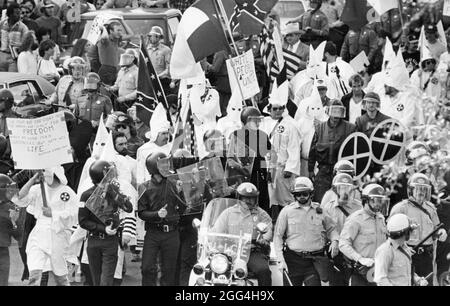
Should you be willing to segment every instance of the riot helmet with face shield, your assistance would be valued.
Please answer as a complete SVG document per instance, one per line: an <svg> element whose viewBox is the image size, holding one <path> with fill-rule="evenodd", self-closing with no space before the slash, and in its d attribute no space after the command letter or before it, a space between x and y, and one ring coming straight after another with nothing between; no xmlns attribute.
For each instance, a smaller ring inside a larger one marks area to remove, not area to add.
<svg viewBox="0 0 450 306"><path fill-rule="evenodd" d="M408 183L408 195L409 199L418 203L418 204L422 204L427 201L430 201L431 197L431 182L425 174L419 173L415 173L409 178Z"/></svg>
<svg viewBox="0 0 450 306"><path fill-rule="evenodd" d="M237 191L237 199L245 203L249 209L252 209L258 205L258 200L259 192L256 186L251 183L247 182L245 182L240 184L237 188L236 193Z"/></svg>
<svg viewBox="0 0 450 306"><path fill-rule="evenodd" d="M353 183L353 177L348 174L345 173L341 173L336 175L333 179L332 184L333 191L337 194L339 203L351 201L353 199L354 195L355 187Z"/></svg>
<svg viewBox="0 0 450 306"><path fill-rule="evenodd" d="M389 199L386 195L385 191L383 187L377 184L369 184L363 189L361 197L363 205L368 205L369 209L373 212L377 213L378 212L382 213L383 215L387 215L388 208L390 203Z"/></svg>

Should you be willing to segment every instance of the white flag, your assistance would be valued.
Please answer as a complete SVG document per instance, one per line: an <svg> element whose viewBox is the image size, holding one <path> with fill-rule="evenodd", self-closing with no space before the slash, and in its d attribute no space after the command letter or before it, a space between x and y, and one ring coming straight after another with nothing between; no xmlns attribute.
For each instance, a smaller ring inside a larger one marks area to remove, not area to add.
<svg viewBox="0 0 450 306"><path fill-rule="evenodd" d="M392 9L397 8L398 8L398 0L367 0L367 1L376 11L380 16Z"/></svg>

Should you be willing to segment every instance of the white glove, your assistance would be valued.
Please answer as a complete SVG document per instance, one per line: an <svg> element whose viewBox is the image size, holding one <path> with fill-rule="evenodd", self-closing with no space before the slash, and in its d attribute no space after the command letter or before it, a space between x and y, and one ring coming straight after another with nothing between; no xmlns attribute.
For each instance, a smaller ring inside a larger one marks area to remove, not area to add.
<svg viewBox="0 0 450 306"><path fill-rule="evenodd" d="M446 230L444 229L440 229L438 232L439 236L438 240L442 242L446 241L448 236Z"/></svg>
<svg viewBox="0 0 450 306"><path fill-rule="evenodd" d="M418 280L417 284L420 286L426 286L428 285L428 281L424 278L422 277Z"/></svg>
<svg viewBox="0 0 450 306"><path fill-rule="evenodd" d="M359 259L358 262L367 267L372 267L374 264L374 260L371 258L365 258L363 257Z"/></svg>
<svg viewBox="0 0 450 306"><path fill-rule="evenodd" d="M158 216L161 218L165 218L167 216L167 212L166 208L167 204L165 206L158 211Z"/></svg>

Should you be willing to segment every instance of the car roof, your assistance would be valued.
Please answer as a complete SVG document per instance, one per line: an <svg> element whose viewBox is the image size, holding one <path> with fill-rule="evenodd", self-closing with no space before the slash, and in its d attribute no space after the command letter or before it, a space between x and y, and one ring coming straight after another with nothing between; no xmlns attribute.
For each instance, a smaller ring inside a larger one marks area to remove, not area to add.
<svg viewBox="0 0 450 306"><path fill-rule="evenodd" d="M49 82L40 76L36 75L28 74L13 72L0 72L0 84L5 83L10 84L15 82L27 80L36 81L39 85L42 90L44 95L50 95L55 91L55 87Z"/></svg>
<svg viewBox="0 0 450 306"><path fill-rule="evenodd" d="M143 17L168 17L180 15L181 17L181 13L178 9L156 8L149 9L141 8L121 8L117 9L111 9L101 10L101 13L115 15L119 17L123 17L125 19L140 19ZM91 11L81 15L81 19L93 20L99 13L98 11Z"/></svg>

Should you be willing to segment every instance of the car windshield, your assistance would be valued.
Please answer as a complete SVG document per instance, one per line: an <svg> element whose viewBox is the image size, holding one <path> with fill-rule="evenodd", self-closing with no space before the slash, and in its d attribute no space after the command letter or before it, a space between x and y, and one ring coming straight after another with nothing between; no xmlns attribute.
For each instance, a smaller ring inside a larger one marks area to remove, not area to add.
<svg viewBox="0 0 450 306"><path fill-rule="evenodd" d="M303 6L301 1L297 0L298 1L279 1L274 8L279 14L280 18L294 18L300 16L304 11Z"/></svg>

